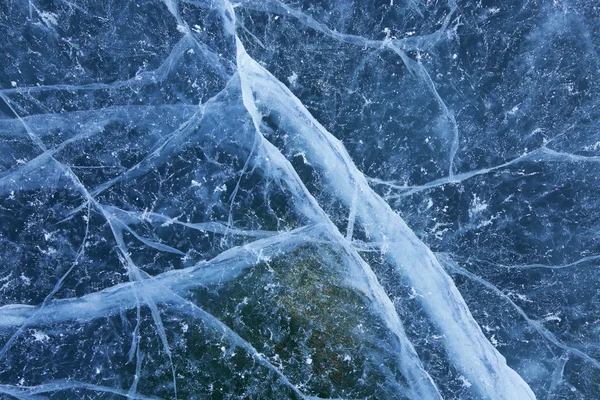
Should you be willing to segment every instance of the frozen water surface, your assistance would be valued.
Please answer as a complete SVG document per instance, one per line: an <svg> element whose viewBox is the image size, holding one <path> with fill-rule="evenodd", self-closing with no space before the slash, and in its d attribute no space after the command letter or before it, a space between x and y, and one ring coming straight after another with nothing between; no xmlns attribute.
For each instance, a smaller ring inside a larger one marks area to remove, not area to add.
<svg viewBox="0 0 600 400"><path fill-rule="evenodd" d="M505 399L600 399L600 5L596 0L511 1L503 2L392 0L381 1L179 0L4 0L0 8L0 399Z"/></svg>

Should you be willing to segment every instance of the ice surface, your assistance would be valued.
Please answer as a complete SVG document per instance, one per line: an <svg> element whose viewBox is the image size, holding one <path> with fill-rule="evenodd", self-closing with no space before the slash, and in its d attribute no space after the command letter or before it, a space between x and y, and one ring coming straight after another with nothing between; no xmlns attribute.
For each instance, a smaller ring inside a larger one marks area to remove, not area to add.
<svg viewBox="0 0 600 400"><path fill-rule="evenodd" d="M11 0L0 4L0 260L0 398L265 399L595 399L600 398L600 90L600 6L592 0L482 2L436 1L117 0Z"/></svg>

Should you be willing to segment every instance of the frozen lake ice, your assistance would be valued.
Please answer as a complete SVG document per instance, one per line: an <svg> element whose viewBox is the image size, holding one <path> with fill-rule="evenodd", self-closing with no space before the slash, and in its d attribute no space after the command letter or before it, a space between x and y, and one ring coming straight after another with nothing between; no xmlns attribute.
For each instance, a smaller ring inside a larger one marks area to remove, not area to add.
<svg viewBox="0 0 600 400"><path fill-rule="evenodd" d="M0 4L0 292L0 399L39 399L596 399L600 398L600 5L596 0L423 1L303 0L6 0Z"/></svg>

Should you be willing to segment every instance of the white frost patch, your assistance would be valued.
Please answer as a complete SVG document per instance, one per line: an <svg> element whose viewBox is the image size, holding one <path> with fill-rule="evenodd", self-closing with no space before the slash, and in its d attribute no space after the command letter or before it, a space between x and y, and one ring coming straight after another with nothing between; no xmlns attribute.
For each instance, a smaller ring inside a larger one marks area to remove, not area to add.
<svg viewBox="0 0 600 400"><path fill-rule="evenodd" d="M494 220L498 219L498 218L500 215L499 214L491 216L489 219L483 221L478 224L477 228L480 228L488 226L492 224Z"/></svg>
<svg viewBox="0 0 600 400"><path fill-rule="evenodd" d="M13 87L17 87L17 82L15 81L11 81L11 86Z"/></svg>
<svg viewBox="0 0 600 400"><path fill-rule="evenodd" d="M266 291L271 291L277 288L281 287L281 285L277 284L270 283L266 285L262 288ZM244 300L241 304L240 302L241 305L246 305L247 303L247 298L244 298Z"/></svg>
<svg viewBox="0 0 600 400"><path fill-rule="evenodd" d="M432 199L430 198L429 198L426 206L426 210L428 210L432 208L433 204L434 204Z"/></svg>
<svg viewBox="0 0 600 400"><path fill-rule="evenodd" d="M296 72L293 72L287 79L291 87L292 85L292 87L296 86L298 78L298 74L297 76Z"/></svg>
<svg viewBox="0 0 600 400"><path fill-rule="evenodd" d="M272 258L270 255L264 254L263 248L262 250L261 248L257 255L257 263L268 263L270 262Z"/></svg>
<svg viewBox="0 0 600 400"><path fill-rule="evenodd" d="M513 116L519 111L519 107L518 106L514 106L511 110L506 113L507 116Z"/></svg>
<svg viewBox="0 0 600 400"><path fill-rule="evenodd" d="M531 300L525 295L513 292L509 292L508 291L507 296L512 296L516 298L521 301L533 303L533 301Z"/></svg>
<svg viewBox="0 0 600 400"><path fill-rule="evenodd" d="M413 299L419 297L424 297L418 293L414 287L411 287L411 293L409 299Z"/></svg>
<svg viewBox="0 0 600 400"><path fill-rule="evenodd" d="M311 365L313 361L312 358L308 357L305 362L307 365Z"/></svg>
<svg viewBox="0 0 600 400"><path fill-rule="evenodd" d="M600 141L599 141L594 144L589 146L585 146L584 149L584 150L589 151L596 151L600 149Z"/></svg>
<svg viewBox="0 0 600 400"><path fill-rule="evenodd" d="M525 295L519 294L517 294L517 298L520 300L528 302L533 302L533 301L528 299Z"/></svg>
<svg viewBox="0 0 600 400"><path fill-rule="evenodd" d="M496 339L495 334L490 337L490 341L494 347L498 347L500 343L498 343L500 342Z"/></svg>
<svg viewBox="0 0 600 400"><path fill-rule="evenodd" d="M304 152L298 152L293 155L294 157L299 156L301 156L303 160L304 164L309 165L311 165L306 157L306 153Z"/></svg>
<svg viewBox="0 0 600 400"><path fill-rule="evenodd" d="M50 12L42 11L38 11L38 13L44 24L48 26L54 25L54 26L58 24L57 19L58 15Z"/></svg>
<svg viewBox="0 0 600 400"><path fill-rule="evenodd" d="M35 341L41 342L45 342L49 340L50 338L49 336L44 333L40 331L35 330L33 333L33 338L34 336Z"/></svg>
<svg viewBox="0 0 600 400"><path fill-rule="evenodd" d="M450 230L447 226L449 226L452 224L436 222L436 224L431 228L431 232L435 237L438 241L443 239L443 235ZM435 217L434 220L435 222Z"/></svg>
<svg viewBox="0 0 600 400"><path fill-rule="evenodd" d="M467 378L462 375L461 374L458 378L462 383L463 387L468 388L472 386L472 385L467 379Z"/></svg>
<svg viewBox="0 0 600 400"><path fill-rule="evenodd" d="M36 246L37 248L42 254L47 255L51 255L57 253L57 250L51 246L47 248L49 249L43 249L39 246Z"/></svg>
<svg viewBox="0 0 600 400"><path fill-rule="evenodd" d="M551 313L544 317L544 321L548 322L552 321L561 322L562 320L558 315Z"/></svg>
<svg viewBox="0 0 600 400"><path fill-rule="evenodd" d="M27 277L22 273L20 276L20 278L24 283L26 285L30 285L31 283L31 279Z"/></svg>
<svg viewBox="0 0 600 400"><path fill-rule="evenodd" d="M227 190L227 186L225 183L215 188L214 190L215 194L217 192L223 192Z"/></svg>
<svg viewBox="0 0 600 400"><path fill-rule="evenodd" d="M471 202L471 203L469 211L469 216L472 218L480 214L488 208L488 204L484 201L479 198L475 193Z"/></svg>

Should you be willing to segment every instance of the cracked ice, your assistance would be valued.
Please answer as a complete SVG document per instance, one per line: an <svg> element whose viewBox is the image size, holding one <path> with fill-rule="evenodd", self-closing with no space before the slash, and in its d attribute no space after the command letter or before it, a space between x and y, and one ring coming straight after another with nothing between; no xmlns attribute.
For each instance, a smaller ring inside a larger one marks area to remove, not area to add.
<svg viewBox="0 0 600 400"><path fill-rule="evenodd" d="M591 0L536 2L513 0L494 7L467 1L344 1L218 0L70 1L12 0L0 5L2 61L0 68L0 390L1 398L264 399L328 398L411 399L597 399L600 395L600 277L600 217L600 7Z"/></svg>

